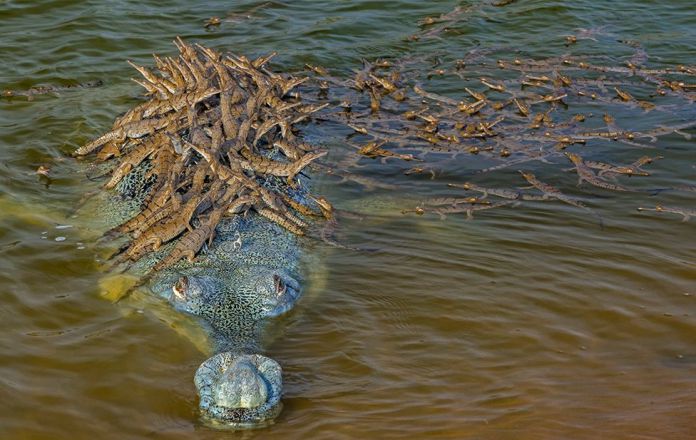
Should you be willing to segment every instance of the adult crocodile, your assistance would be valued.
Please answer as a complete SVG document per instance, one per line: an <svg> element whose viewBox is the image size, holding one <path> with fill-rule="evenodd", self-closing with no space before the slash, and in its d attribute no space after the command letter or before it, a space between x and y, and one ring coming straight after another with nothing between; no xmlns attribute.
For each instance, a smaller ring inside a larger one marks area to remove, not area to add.
<svg viewBox="0 0 696 440"><path fill-rule="evenodd" d="M157 274L148 285L153 292L170 302L176 310L193 315L209 330L215 355L203 363L196 372L194 381L200 397L199 406L203 416L210 421L237 426L256 425L272 419L280 412L282 384L281 367L273 360L260 354L263 325L266 319L280 315L291 309L302 294L300 279L300 248L297 237L282 228L255 214L249 214L247 218L239 217L223 221L218 225L216 237L206 253L200 254L194 263L184 262Z"/></svg>
<svg viewBox="0 0 696 440"><path fill-rule="evenodd" d="M178 310L198 317L211 333L216 354L201 365L196 373L194 381L200 397L199 405L203 415L210 420L235 425L258 424L274 418L279 412L282 387L281 368L274 360L258 354L262 328L265 318L275 317L291 309L301 294L299 272L300 250L297 237L265 219L253 214L245 218L238 217L218 224L216 238L208 252L200 256L194 264L184 262L158 275L149 286L156 293L166 299Z"/></svg>
<svg viewBox="0 0 696 440"><path fill-rule="evenodd" d="M260 354L262 330L268 319L289 311L301 295L299 238L310 231L309 217L322 215L329 201L308 196L308 179L300 174L307 165L326 154L300 141L295 125L327 105L305 104L297 92L292 97L288 93L305 79L274 73L265 65L272 55L253 60L176 40L180 53L178 58L156 58L157 72L132 64L144 77L140 82L152 97L117 119L111 130L74 151L77 157L95 154L97 160L115 163L99 197L103 205L97 210L105 221L105 238L123 238L116 256L109 261L109 268L125 267L141 279L141 283L180 312L195 317L210 335L215 355L201 365L195 376L202 416L211 422L235 426L257 425L272 419L281 411L282 371L276 362Z"/></svg>
<svg viewBox="0 0 696 440"><path fill-rule="evenodd" d="M138 290L138 294L153 295L179 312L189 316L203 328L208 337L206 349L212 356L200 365L193 380L199 395L199 406L202 418L212 425L238 428L263 425L273 420L281 411L282 369L276 361L262 355L272 319L289 311L303 294L304 274L310 257L302 252L304 239L253 212L244 215L226 217L217 225L214 240L191 262L183 260L161 271L151 272L153 267L163 260L176 244L171 243L137 261L129 267L129 273L147 280ZM100 194L89 202L81 212L98 212L99 221L91 225L102 233L137 213L138 207L149 192L145 177L148 167L144 166L133 171L114 189ZM293 192L295 199L302 200L306 195L304 188ZM306 187L308 179L300 178L301 188Z"/></svg>

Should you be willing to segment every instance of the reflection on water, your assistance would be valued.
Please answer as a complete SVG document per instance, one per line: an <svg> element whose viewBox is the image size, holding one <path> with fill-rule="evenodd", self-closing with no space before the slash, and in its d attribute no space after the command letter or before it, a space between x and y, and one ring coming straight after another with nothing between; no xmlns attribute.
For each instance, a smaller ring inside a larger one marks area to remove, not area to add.
<svg viewBox="0 0 696 440"><path fill-rule="evenodd" d="M336 248L323 259L328 270L309 284L309 294L281 324L285 331L267 345L268 352L285 370L285 409L273 427L232 435L202 428L197 419L193 372L206 357L188 337L187 322L175 321L157 301L135 298L114 304L101 297L91 231L70 215L83 194L99 185L83 177L66 153L109 126L114 116L131 106L138 92L125 59L148 65L150 52L168 53L175 35L253 55L278 50L278 67L297 68L308 62L348 71L364 57L430 54L453 58L476 47L534 58L572 53L619 58L626 55L616 39L638 40L650 55L649 64L672 66L693 63L694 19L685 0L659 6L653 2L515 2L503 7L475 7L454 21L419 27L418 20L455 10L456 2L315 2L246 2L229 9L201 2L180 2L167 6L129 2L104 4L48 0L34 3L10 2L0 12L5 68L0 76L0 87L16 90L103 80L99 88L70 88L32 97L0 98L1 187L0 210L0 312L3 331L0 337L0 431L2 438L232 438L404 438L685 438L691 438L696 418L696 391L694 222L680 222L680 217L636 212L636 205L658 202L694 208L694 192L627 194L597 192L594 207L606 221L603 230L587 213L559 203L531 203L512 209L484 212L467 222L463 216L403 216L400 211L429 196L440 196L446 183L460 182L455 173L401 177L401 171L385 171L403 190L364 190L360 185L328 179L318 186L344 213L339 237L352 245L377 250L366 254ZM648 153L666 157L652 164L647 188L694 185L694 141L669 134ZM513 170L488 183L507 187L519 183ZM333 148L346 148L341 131L320 139ZM629 162L642 152L620 149L613 154L617 162ZM50 182L34 173L42 164L50 169ZM222 18L220 26L203 27L213 15ZM566 47L570 34L578 36L578 42Z"/></svg>

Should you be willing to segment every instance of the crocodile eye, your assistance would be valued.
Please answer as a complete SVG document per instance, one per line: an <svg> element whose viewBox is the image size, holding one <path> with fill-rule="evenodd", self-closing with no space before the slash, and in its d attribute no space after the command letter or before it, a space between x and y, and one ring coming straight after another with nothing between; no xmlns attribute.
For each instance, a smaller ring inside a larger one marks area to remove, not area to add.
<svg viewBox="0 0 696 440"><path fill-rule="evenodd" d="M284 294L287 288L286 284L285 284L280 276L276 275L274 275L274 282L275 292L277 296L280 296Z"/></svg>
<svg viewBox="0 0 696 440"><path fill-rule="evenodd" d="M179 279L174 285L172 289L174 293L177 298L184 298L189 286L189 282L188 277L184 276L183 276L179 278Z"/></svg>

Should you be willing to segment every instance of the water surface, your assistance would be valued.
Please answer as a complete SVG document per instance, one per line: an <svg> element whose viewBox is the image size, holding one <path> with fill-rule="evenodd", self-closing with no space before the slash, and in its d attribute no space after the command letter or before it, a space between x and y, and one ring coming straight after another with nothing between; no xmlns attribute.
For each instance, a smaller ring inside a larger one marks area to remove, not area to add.
<svg viewBox="0 0 696 440"><path fill-rule="evenodd" d="M232 7L197 1L148 2L44 1L5 1L0 8L1 89L102 80L100 88L68 90L55 95L0 100L0 437L9 439L146 438L277 438L688 439L696 432L696 306L695 223L672 217L637 213L635 207L660 203L696 208L694 193L626 194L577 189L571 176L563 184L568 193L599 195L589 203L606 221L603 229L586 212L558 203L536 203L478 214L473 222L460 217L404 216L399 210L428 195L442 195L444 184L461 180L455 173L409 178L393 172L390 178L403 187L399 192L373 191L328 179L317 185L340 208L362 213L346 220L338 234L343 241L380 251L368 254L339 249L327 253L323 283L308 283L309 295L284 322L285 330L266 349L284 368L285 408L275 425L260 431L223 434L200 425L192 374L206 356L146 304L132 300L113 304L100 296L100 277L89 233L70 215L83 194L99 185L86 179L68 153L108 127L115 116L134 104L140 92L126 59L149 65L151 53L172 53L175 35L253 56L279 51L275 67L297 71L306 62L327 66L337 73L348 73L365 57L437 56L449 61L477 47L508 57L515 53L538 58L571 53L607 56L616 61L631 54L617 39L638 40L650 55L649 64L671 67L696 60L696 19L691 1L518 1L501 8L476 8L447 32L429 37L417 21L475 2L370 1L336 2L304 1L238 2ZM644 188L693 184L696 160L694 141L674 134L661 138L647 154L662 154ZM342 150L347 132L320 132L323 145ZM579 33L578 28L602 31L568 48L564 36ZM643 152L617 147L612 158L629 162ZM503 186L520 184L513 169L490 182ZM437 83L441 92L462 93L457 81L444 78ZM217 28L204 29L208 17L232 15ZM50 182L33 173L40 164L50 166ZM639 124L648 115L618 115ZM420 41L408 41L408 36L420 32Z"/></svg>

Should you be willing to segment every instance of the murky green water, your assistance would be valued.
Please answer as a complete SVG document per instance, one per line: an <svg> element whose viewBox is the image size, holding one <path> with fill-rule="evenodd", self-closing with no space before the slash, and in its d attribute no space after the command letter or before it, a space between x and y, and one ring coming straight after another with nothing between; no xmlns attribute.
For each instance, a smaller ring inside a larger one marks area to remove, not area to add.
<svg viewBox="0 0 696 440"><path fill-rule="evenodd" d="M339 208L362 211L362 221L352 216L338 234L353 245L380 249L370 254L335 249L325 258L328 271L322 287L309 283L310 294L285 321L286 330L266 350L285 370L285 409L274 426L256 432L220 433L199 425L192 376L205 355L142 303L124 301L115 305L100 297L99 274L88 234L69 216L83 194L99 185L86 179L68 153L109 126L115 116L132 106L139 91L126 58L149 65L151 52L172 53L175 35L254 56L278 50L276 68L299 69L306 61L347 72L365 57L433 54L451 60L475 47L538 58L569 53L608 55L615 60L628 54L617 39L639 40L657 66L695 63L696 19L691 1L517 1L505 7L476 9L446 33L409 43L405 38L419 31L418 20L453 10L457 2L292 1L246 2L227 7L202 2L46 1L4 1L0 6L0 88L23 89L38 85L104 80L102 88L68 90L55 95L0 100L0 439L105 438L338 438L597 439L689 439L696 434L696 223L673 217L637 213L635 207L659 202L695 208L694 192L605 194L591 203L606 221L603 230L587 213L559 203L532 204L478 215L475 220L400 215L406 201L441 194L446 183L462 180L448 172L435 179L390 177L405 190L367 192L361 187L327 180L319 187ZM661 154L643 188L694 184L696 153L694 141L674 134L660 139L648 154ZM603 26L601 34L566 48L564 36ZM322 133L321 142L339 149L346 133ZM204 19L237 13L218 28L205 30ZM642 154L623 147L612 154L618 162ZM40 164L50 166L50 183L33 173ZM511 173L496 177L494 184L513 186ZM440 90L456 90L457 82L440 79ZM563 189L578 193L570 176ZM674 115L673 122L694 114Z"/></svg>

